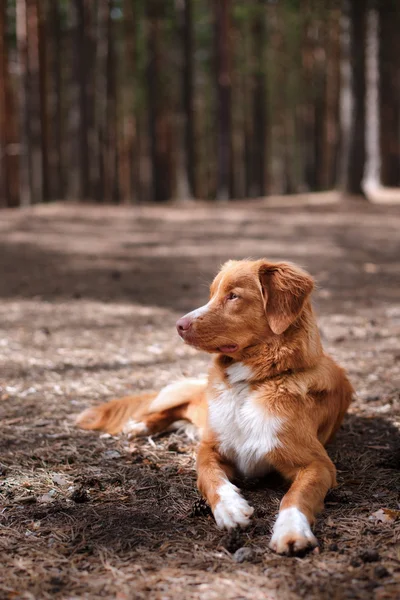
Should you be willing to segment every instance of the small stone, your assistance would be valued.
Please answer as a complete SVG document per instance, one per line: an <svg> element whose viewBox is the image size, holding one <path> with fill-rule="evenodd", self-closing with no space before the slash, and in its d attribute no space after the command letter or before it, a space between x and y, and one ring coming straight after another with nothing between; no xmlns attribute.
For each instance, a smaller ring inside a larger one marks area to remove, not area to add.
<svg viewBox="0 0 400 600"><path fill-rule="evenodd" d="M103 452L102 457L107 460L111 460L116 459L121 457L121 453L115 450L107 450Z"/></svg>
<svg viewBox="0 0 400 600"><path fill-rule="evenodd" d="M374 549L369 549L364 551L359 554L360 559L365 563L376 562L380 560L380 556L378 552Z"/></svg>
<svg viewBox="0 0 400 600"><path fill-rule="evenodd" d="M350 565L353 567L359 567L361 564L360 560L359 560L356 558L352 558L350 561Z"/></svg>
<svg viewBox="0 0 400 600"><path fill-rule="evenodd" d="M44 494L38 498L38 502L41 503L45 504L53 502L54 498L53 499L53 494L47 493Z"/></svg>
<svg viewBox="0 0 400 600"><path fill-rule="evenodd" d="M365 401L368 402L374 402L379 400L380 399L380 395L376 394L369 394L365 397Z"/></svg>
<svg viewBox="0 0 400 600"><path fill-rule="evenodd" d="M379 578L383 578L388 576L389 575L389 571L382 565L379 565L375 567L374 572L375 577Z"/></svg>
<svg viewBox="0 0 400 600"><path fill-rule="evenodd" d="M233 557L234 561L238 563L242 563L246 561L250 561L252 560L254 556L254 552L251 548L245 547L241 547L234 553Z"/></svg>
<svg viewBox="0 0 400 600"><path fill-rule="evenodd" d="M77 488L71 495L71 500L72 500L76 503L85 503L89 501L90 499L89 492L84 488Z"/></svg>
<svg viewBox="0 0 400 600"><path fill-rule="evenodd" d="M224 535L221 540L221 545L227 549L230 553L234 553L242 547L241 532L239 528L236 528L231 530Z"/></svg>
<svg viewBox="0 0 400 600"><path fill-rule="evenodd" d="M337 544L335 543L331 543L333 544L330 544L328 549L333 552L337 552L338 550L339 549Z"/></svg>
<svg viewBox="0 0 400 600"><path fill-rule="evenodd" d="M68 481L63 475L58 473L54 473L52 476L53 483L62 486L68 485L69 482Z"/></svg>

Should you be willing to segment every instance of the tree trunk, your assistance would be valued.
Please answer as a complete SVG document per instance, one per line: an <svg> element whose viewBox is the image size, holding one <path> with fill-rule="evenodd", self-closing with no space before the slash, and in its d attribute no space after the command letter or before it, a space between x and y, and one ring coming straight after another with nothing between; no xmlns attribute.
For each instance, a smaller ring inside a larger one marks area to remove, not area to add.
<svg viewBox="0 0 400 600"><path fill-rule="evenodd" d="M7 35L7 15L6 4L3 2L0 6L0 206L16 206L18 202L18 159L15 150L17 140L15 106L10 75L6 33Z"/></svg>
<svg viewBox="0 0 400 600"><path fill-rule="evenodd" d="M367 12L367 0L351 0L350 9L350 56L352 103L349 151L349 158L347 168L347 178L345 189L346 193L364 196L363 182L366 154L365 126L366 122L366 76L365 72L366 64L366 34Z"/></svg>
<svg viewBox="0 0 400 600"><path fill-rule="evenodd" d="M304 20L301 45L302 68L303 90L303 101L301 109L301 136L302 140L304 171L303 180L307 190L314 190L316 186L315 138L316 116L315 112L314 85L313 81L315 62L315 52L313 40L311 35L312 19L310 0L306 0L304 15Z"/></svg>
<svg viewBox="0 0 400 600"><path fill-rule="evenodd" d="M88 127L87 85L88 49L86 32L87 26L87 9L84 0L74 0L77 22L75 33L76 54L75 55L75 75L79 88L79 133L78 137L80 164L80 198L85 199L90 198L89 169Z"/></svg>
<svg viewBox="0 0 400 600"><path fill-rule="evenodd" d="M19 190L20 206L29 206L32 202L32 194L30 178L30 150L29 143L30 137L28 103L28 54L27 31L27 0L17 0L16 7L16 24L17 44L19 68L19 111L20 133Z"/></svg>
<svg viewBox="0 0 400 600"><path fill-rule="evenodd" d="M148 71L147 75L148 89L149 125L151 146L153 198L155 202L162 202L172 198L174 191L173 160L172 151L172 132L171 128L172 122L170 110L170 100L168 86L164 79L166 66L164 57L167 49L163 43L163 33L165 28L166 8L164 0L147 0L146 4L148 53Z"/></svg>
<svg viewBox="0 0 400 600"><path fill-rule="evenodd" d="M63 90L62 79L62 58L63 52L62 35L61 18L59 2L54 0L49 0L48 9L49 7L48 18L49 25L48 30L48 39L50 66L50 81L51 91L50 114L50 145L49 160L51 167L51 172L50 188L52 198L60 199L64 198L65 192L65 180L63 160L63 128L62 95Z"/></svg>
<svg viewBox="0 0 400 600"><path fill-rule="evenodd" d="M193 0L183 0L183 59L184 63L183 70L183 96L184 118L185 156L185 165L189 188L189 197L196 197L196 164L197 160L195 148L195 117L194 94L194 54L193 31Z"/></svg>
<svg viewBox="0 0 400 600"><path fill-rule="evenodd" d="M253 21L253 35L255 55L255 65L256 71L254 77L253 102L253 117L254 121L253 128L254 143L253 192L254 196L262 196L266 194L267 180L266 148L267 138L267 116L266 79L265 69L266 59L266 23L265 4L264 0L257 0L258 9Z"/></svg>
<svg viewBox="0 0 400 600"><path fill-rule="evenodd" d="M330 24L327 22L328 16L324 15L326 19L321 19L319 15L315 15L314 28L318 31L317 38L313 46L314 61L312 77L312 82L313 92L311 98L314 114L314 137L313 142L314 164L315 173L313 190L317 191L324 188L324 153L326 149L325 141L326 113L327 69L327 39L330 33Z"/></svg>
<svg viewBox="0 0 400 600"><path fill-rule="evenodd" d="M70 62L71 66L69 86L69 162L68 195L74 199L87 199L90 195L89 172L88 131L87 98L86 81L87 56L86 31L86 13L84 0L73 0L69 7L71 25L70 30Z"/></svg>
<svg viewBox="0 0 400 600"><path fill-rule="evenodd" d="M363 187L366 194L367 194L380 186L380 161L379 124L378 73L378 48L379 44L378 35L378 16L376 8L369 8L367 18L366 70L366 163L364 171L364 182Z"/></svg>
<svg viewBox="0 0 400 600"><path fill-rule="evenodd" d="M136 23L135 6L133 0L124 0L123 4L124 26L125 76L123 84L124 88L123 99L123 109L124 113L123 124L122 146L120 160L120 174L122 200L126 203L131 203L137 195L138 171L137 166L138 158L136 144L137 129L136 118L136 50L135 46L137 29Z"/></svg>
<svg viewBox="0 0 400 600"><path fill-rule="evenodd" d="M30 140L30 178L33 203L40 203L43 199L43 166L42 143L41 112L40 85L41 87L40 76L39 35L39 17L38 0L27 0L26 5L27 29L28 55L28 88L29 92L28 97L29 124Z"/></svg>
<svg viewBox="0 0 400 600"><path fill-rule="evenodd" d="M98 0L85 0L85 43L87 55L86 88L87 118L87 132L86 137L89 159L89 171L88 176L89 196L91 200L98 199L99 177L99 154L98 133L96 127L96 112L98 99L96 92L96 78L97 74L96 67L97 31L97 27L98 15L100 11L98 7Z"/></svg>
<svg viewBox="0 0 400 600"><path fill-rule="evenodd" d="M113 4L113 0L109 0L109 6L107 26L108 49L106 73L107 79L107 121L106 132L107 130L105 149L106 154L105 167L107 174L106 180L108 192L105 198L110 201L118 202L119 198L118 169L117 130L116 122L117 120L117 110L116 69L114 31L113 22L111 15Z"/></svg>
<svg viewBox="0 0 400 600"><path fill-rule="evenodd" d="M380 122L381 178L382 184L391 187L400 185L400 32L400 7L397 0L379 0L379 42L380 46L379 57L379 67L380 81L379 88Z"/></svg>
<svg viewBox="0 0 400 600"><path fill-rule="evenodd" d="M38 38L39 60L39 79L40 111L41 143L42 165L42 176L43 200L50 201L49 172L49 130L48 107L48 74L47 55L48 33L47 22L46 3L39 0L37 5L38 15Z"/></svg>
<svg viewBox="0 0 400 600"><path fill-rule="evenodd" d="M10 142L9 138L8 123L8 117L6 116L7 104L7 97L9 89L8 47L7 49L6 34L7 28L6 23L7 15L4 1L0 6L0 207L4 207L9 205L8 164L7 166L8 147Z"/></svg>
<svg viewBox="0 0 400 600"><path fill-rule="evenodd" d="M231 67L230 44L231 12L231 4L230 0L221 0L215 3L216 25L216 47L217 99L217 119L218 153L217 164L218 162L217 185L217 200L224 201L230 197L231 168Z"/></svg>
<svg viewBox="0 0 400 600"><path fill-rule="evenodd" d="M339 120L340 76L340 12L337 8L332 7L329 15L327 31L326 60L325 112L325 117L323 127L323 158L321 183L323 188L329 189L335 186L336 180L338 152L339 134L338 126Z"/></svg>

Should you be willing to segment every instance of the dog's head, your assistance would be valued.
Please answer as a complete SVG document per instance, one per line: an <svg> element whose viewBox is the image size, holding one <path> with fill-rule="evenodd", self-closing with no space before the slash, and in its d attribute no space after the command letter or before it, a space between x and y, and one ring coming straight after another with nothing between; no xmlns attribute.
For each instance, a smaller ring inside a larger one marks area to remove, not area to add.
<svg viewBox="0 0 400 600"><path fill-rule="evenodd" d="M282 335L296 322L303 310L305 302L312 290L314 283L312 277L297 266L287 263L270 263L265 260L249 261L228 261L223 266L210 287L210 299L207 304L187 314L176 322L178 333L185 342L202 350L211 353L215 352L232 355L250 346L267 342L270 338Z"/></svg>

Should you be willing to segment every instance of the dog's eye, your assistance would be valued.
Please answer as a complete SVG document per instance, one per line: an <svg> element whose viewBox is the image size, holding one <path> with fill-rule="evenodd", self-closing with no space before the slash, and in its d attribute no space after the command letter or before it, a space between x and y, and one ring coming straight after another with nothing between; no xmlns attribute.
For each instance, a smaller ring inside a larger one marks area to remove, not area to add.
<svg viewBox="0 0 400 600"><path fill-rule="evenodd" d="M232 292L229 295L228 293L227 300L235 300L239 298L240 297L236 294Z"/></svg>

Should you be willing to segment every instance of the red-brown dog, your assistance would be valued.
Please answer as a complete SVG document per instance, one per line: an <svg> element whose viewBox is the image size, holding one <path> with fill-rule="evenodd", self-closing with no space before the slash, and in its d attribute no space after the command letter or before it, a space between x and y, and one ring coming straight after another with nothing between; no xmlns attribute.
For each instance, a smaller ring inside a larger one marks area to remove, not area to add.
<svg viewBox="0 0 400 600"><path fill-rule="evenodd" d="M229 528L248 525L253 510L232 482L236 472L247 477L264 475L272 470L278 471L292 484L282 500L279 514L274 525L270 547L280 554L298 553L318 545L311 527L329 489L336 485L335 469L323 446L332 439L350 403L353 391L344 371L323 351L310 297L314 283L310 275L292 264L257 261L230 261L224 265L212 284L209 303L183 317L176 323L179 334L186 343L215 355L207 380L186 380L167 386L158 394L148 394L120 399L86 411L78 419L79 426L89 429L102 429L114 434L128 425L129 432L148 435L163 430L176 420L187 419L200 427L202 434L197 459L198 487L210 505L218 527Z"/></svg>

